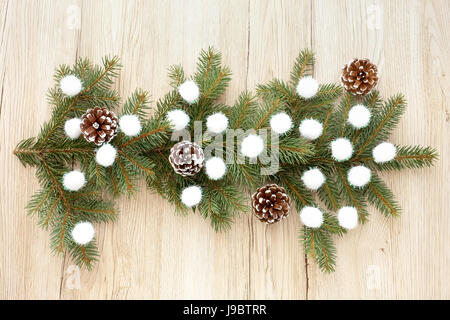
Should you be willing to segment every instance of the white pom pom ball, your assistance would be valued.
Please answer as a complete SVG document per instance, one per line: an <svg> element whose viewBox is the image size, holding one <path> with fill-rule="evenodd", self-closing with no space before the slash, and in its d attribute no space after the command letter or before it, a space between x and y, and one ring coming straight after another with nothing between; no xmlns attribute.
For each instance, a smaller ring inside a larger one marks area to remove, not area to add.
<svg viewBox="0 0 450 320"><path fill-rule="evenodd" d="M218 180L222 178L225 174L226 170L226 165L222 158L217 157L213 157L211 158L205 162L205 168L207 176L212 180Z"/></svg>
<svg viewBox="0 0 450 320"><path fill-rule="evenodd" d="M178 91L181 96L184 100L190 104L192 104L197 101L200 91L199 93L199 88L195 82L191 80L188 80L179 86Z"/></svg>
<svg viewBox="0 0 450 320"><path fill-rule="evenodd" d="M391 143L387 142L383 142L378 145L372 150L372 154L375 162L378 163L382 163L390 161L394 159L396 155L397 151L396 147Z"/></svg>
<svg viewBox="0 0 450 320"><path fill-rule="evenodd" d="M345 161L350 159L353 153L353 147L351 142L346 138L337 138L331 142L331 146L332 156L335 160L341 162L341 161Z"/></svg>
<svg viewBox="0 0 450 320"><path fill-rule="evenodd" d="M309 99L316 95L317 91L318 93L319 86L318 82L313 78L311 76L307 76L300 79L300 80L297 86L297 91L298 95L302 97L302 98Z"/></svg>
<svg viewBox="0 0 450 320"><path fill-rule="evenodd" d="M80 222L76 223L73 229L71 234L73 239L77 244L81 245L85 245L92 241L94 237L95 233L95 230L93 226L90 222Z"/></svg>
<svg viewBox="0 0 450 320"><path fill-rule="evenodd" d="M353 106L350 110L348 114L348 121L354 128L359 129L366 127L369 123L370 122L371 114L370 110L365 106L360 104Z"/></svg>
<svg viewBox="0 0 450 320"><path fill-rule="evenodd" d="M139 134L141 130L141 124L138 116L136 115L123 115L119 120L119 125L122 132L126 135L131 137Z"/></svg>
<svg viewBox="0 0 450 320"><path fill-rule="evenodd" d="M60 87L63 93L68 96L74 96L80 93L82 89L82 83L80 79L73 75L69 75L64 77L60 80Z"/></svg>
<svg viewBox="0 0 450 320"><path fill-rule="evenodd" d="M200 203L202 196L202 190L200 187L196 186L191 186L183 189L181 196L181 200L184 205L188 207L192 207Z"/></svg>
<svg viewBox="0 0 450 320"><path fill-rule="evenodd" d="M350 184L354 187L362 187L364 186L370 181L371 177L371 170L368 168L364 166L360 165L361 166L356 166L351 168L348 172L347 177Z"/></svg>
<svg viewBox="0 0 450 320"><path fill-rule="evenodd" d="M208 131L212 132L217 134L222 132L225 131L228 126L228 119L223 113L219 112L211 115L207 117L207 122L206 124Z"/></svg>
<svg viewBox="0 0 450 320"><path fill-rule="evenodd" d="M80 123L81 125L81 119L77 118L73 118L66 121L64 127L65 134L71 139L77 139L81 134Z"/></svg>
<svg viewBox="0 0 450 320"><path fill-rule="evenodd" d="M306 206L301 210L300 214L300 218L303 224L308 227L313 228L319 228L323 223L323 213L318 209L314 207Z"/></svg>
<svg viewBox="0 0 450 320"><path fill-rule="evenodd" d="M314 140L321 136L323 130L323 126L322 125L319 121L312 119L305 119L300 123L299 127L299 131L301 136L309 140Z"/></svg>
<svg viewBox="0 0 450 320"><path fill-rule="evenodd" d="M170 111L167 114L167 119L169 122L173 130L178 131L184 129L188 124L190 120L189 117L185 111L178 109Z"/></svg>
<svg viewBox="0 0 450 320"><path fill-rule="evenodd" d="M86 183L85 174L77 170L73 170L63 175L63 185L66 190L73 191L77 191L81 189Z"/></svg>
<svg viewBox="0 0 450 320"><path fill-rule="evenodd" d="M105 167L109 167L110 166L114 163L117 153L116 149L110 144L104 144L97 150L96 155L96 162L100 165Z"/></svg>
<svg viewBox="0 0 450 320"><path fill-rule="evenodd" d="M308 189L315 190L319 189L323 184L325 181L325 177L321 171L321 170L317 168L313 168L308 170L303 173L301 178L304 184Z"/></svg>
<svg viewBox="0 0 450 320"><path fill-rule="evenodd" d="M254 158L256 157L263 151L264 147L264 142L262 138L258 135L254 134L250 134L250 135L246 137L242 140L241 147L241 153L250 158Z"/></svg>
<svg viewBox="0 0 450 320"><path fill-rule="evenodd" d="M340 226L346 229L353 229L357 226L358 222L358 217L357 210L353 207L342 207L338 212L338 222Z"/></svg>
<svg viewBox="0 0 450 320"><path fill-rule="evenodd" d="M271 120L270 121L271 128L274 132L279 134L283 134L290 130L292 127L292 121L290 116L284 112L280 112L272 116Z"/></svg>

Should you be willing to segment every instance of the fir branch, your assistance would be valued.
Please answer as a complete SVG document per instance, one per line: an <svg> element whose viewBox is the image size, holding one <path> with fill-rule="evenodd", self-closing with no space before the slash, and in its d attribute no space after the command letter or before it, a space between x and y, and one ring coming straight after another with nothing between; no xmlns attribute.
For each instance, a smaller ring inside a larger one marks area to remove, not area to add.
<svg viewBox="0 0 450 320"><path fill-rule="evenodd" d="M367 193L367 198L369 202L373 205L382 213L386 216L396 216L400 215L401 209L397 202L395 201L393 193L377 175L373 173L371 180L368 184Z"/></svg>

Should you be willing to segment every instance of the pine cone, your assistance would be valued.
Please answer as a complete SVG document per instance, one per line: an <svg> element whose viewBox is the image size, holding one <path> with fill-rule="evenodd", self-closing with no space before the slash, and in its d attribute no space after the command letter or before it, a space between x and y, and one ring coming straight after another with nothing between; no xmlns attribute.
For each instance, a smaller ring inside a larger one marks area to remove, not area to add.
<svg viewBox="0 0 450 320"><path fill-rule="evenodd" d="M343 67L343 71L341 76L341 80L342 84L346 90L355 95L365 95L371 91L376 85L378 81L377 66L372 63L367 59L358 59L356 58L348 64Z"/></svg>
<svg viewBox="0 0 450 320"><path fill-rule="evenodd" d="M290 199L286 192L284 188L279 186L276 184L268 184L258 189L252 196L252 205L254 213L261 221L270 224L275 223L285 218L289 215L290 203Z"/></svg>
<svg viewBox="0 0 450 320"><path fill-rule="evenodd" d="M185 176L192 176L198 173L202 169L204 161L204 155L203 151L200 146L194 143L187 141L181 141L176 144L171 148L170 153L169 160L176 173Z"/></svg>
<svg viewBox="0 0 450 320"><path fill-rule="evenodd" d="M101 145L102 143L111 141L116 134L117 130L118 119L114 112L110 111L105 108L96 107L93 109L88 109L84 115L83 113L82 120L80 127L81 131L88 142L93 142L97 145Z"/></svg>

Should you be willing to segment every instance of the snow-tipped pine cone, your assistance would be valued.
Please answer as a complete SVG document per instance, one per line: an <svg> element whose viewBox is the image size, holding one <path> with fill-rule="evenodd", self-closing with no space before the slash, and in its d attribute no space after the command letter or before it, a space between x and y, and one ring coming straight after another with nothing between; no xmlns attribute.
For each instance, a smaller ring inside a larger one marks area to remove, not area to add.
<svg viewBox="0 0 450 320"><path fill-rule="evenodd" d="M378 72L376 64L371 63L369 59L358 59L356 58L349 63L345 65L342 72L341 79L342 84L347 91L355 95L365 95L369 93L376 85L378 81Z"/></svg>
<svg viewBox="0 0 450 320"><path fill-rule="evenodd" d="M290 199L286 192L284 188L279 186L276 184L268 184L256 190L256 191L252 196L252 203L253 211L256 216L261 221L270 224L276 223L285 218L289 215L290 203Z"/></svg>
<svg viewBox="0 0 450 320"><path fill-rule="evenodd" d="M118 119L114 112L110 111L106 108L95 107L94 109L88 109L85 114L82 115L82 121L80 125L81 132L87 141L92 142L98 145L111 141L117 133Z"/></svg>
<svg viewBox="0 0 450 320"><path fill-rule="evenodd" d="M195 143L188 141L181 141L176 144L171 148L169 157L169 161L177 174L184 176L192 176L198 173L202 169L204 162L204 155L203 151L200 146Z"/></svg>

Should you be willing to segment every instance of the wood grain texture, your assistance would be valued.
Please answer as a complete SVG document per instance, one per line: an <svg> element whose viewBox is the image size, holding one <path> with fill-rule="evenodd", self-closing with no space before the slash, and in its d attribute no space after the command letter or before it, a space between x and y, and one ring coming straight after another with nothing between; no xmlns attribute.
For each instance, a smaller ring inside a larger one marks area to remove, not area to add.
<svg viewBox="0 0 450 320"><path fill-rule="evenodd" d="M0 0L0 210L0 299L190 299L328 299L410 298L449 299L450 240L449 158L450 27L449 23L450 3L446 1L340 1L330 0L308 1L218 1L100 1L78 0L50 1ZM86 56L98 63L104 54L118 54L124 67L116 86L122 97L127 97L137 86L149 90L155 101L168 90L166 70L171 64L182 63L188 73L193 72L199 51L211 44L222 51L224 62L233 70L233 81L222 101L231 104L241 91L254 89L257 83L276 77L287 79L293 62L300 49L310 47L318 54L314 75L320 82L338 81L341 65L355 57L368 57L380 66L381 71L380 90L385 97L402 91L410 104L406 114L390 140L395 143L432 145L438 149L441 157L434 168L420 170L408 170L383 176L403 208L402 218L388 220L371 209L370 222L337 241L338 265L335 274L323 275L312 261L306 260L298 239L299 219L295 213L285 222L268 228L250 215L240 216L230 232L216 234L205 220L197 215L175 216L172 206L146 191L144 184L133 199L122 198L118 204L121 215L117 223L99 227L98 234L101 257L94 270L77 272L69 258L53 257L48 245L48 233L37 228L35 219L26 216L24 206L38 186L32 169L22 167L11 152L19 140L36 135L41 125L49 117L50 108L45 101L46 90L51 85L54 66L73 63L77 57Z"/></svg>

